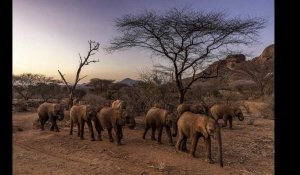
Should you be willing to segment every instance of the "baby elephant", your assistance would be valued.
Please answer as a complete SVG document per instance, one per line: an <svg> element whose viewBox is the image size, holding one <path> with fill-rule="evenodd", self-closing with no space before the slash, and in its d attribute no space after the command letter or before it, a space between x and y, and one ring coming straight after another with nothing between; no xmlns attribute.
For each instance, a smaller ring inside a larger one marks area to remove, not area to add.
<svg viewBox="0 0 300 175"><path fill-rule="evenodd" d="M62 106L56 103L48 103L46 102L42 104L38 107L37 113L38 111L39 120L41 124L41 130L44 130L44 125L49 118L52 124L52 125L50 129L51 131L56 130L54 131L59 132L58 125L57 127L56 119L60 120L59 121L63 120L64 116L64 110Z"/></svg>
<svg viewBox="0 0 300 175"><path fill-rule="evenodd" d="M205 115L201 114L195 114L191 112L185 112L179 117L177 125L178 125L178 129L179 137L176 144L176 149L179 150L183 151L187 151L186 146L186 144L187 138L191 138L192 142L192 147L190 152L191 156L195 157L195 153L198 141L200 137L204 138L207 155L206 153L206 159L208 162L212 162L211 153L211 141L210 137L217 139L219 148L219 152L220 166L223 167L222 144L221 139L221 135L219 126L215 120Z"/></svg>
<svg viewBox="0 0 300 175"><path fill-rule="evenodd" d="M96 115L96 110L92 109L93 108L89 105L74 105L70 110L70 121L71 119L70 133L68 134L72 135L73 129L73 125L74 123L77 124L78 128L78 137L80 137L80 139L84 139L84 126L85 122L87 122L89 130L91 134L91 141L94 141L94 135L91 121Z"/></svg>
<svg viewBox="0 0 300 175"><path fill-rule="evenodd" d="M99 140L102 140L101 135L101 131L106 128L107 129L110 141L111 142L113 142L112 132L111 132L113 127L114 130L116 135L118 145L121 145L121 140L123 137L122 126L124 126L126 121L125 115L123 110L116 109L111 107L104 107L96 114L95 126L99 126L97 130L99 138Z"/></svg>
<svg viewBox="0 0 300 175"><path fill-rule="evenodd" d="M151 138L152 140L156 140L155 138L155 134L156 128L158 131L158 143L161 144L161 139L163 127L167 128L166 129L167 134L169 138L169 142L172 146L174 145L172 140L170 127L174 126L173 127L173 128L177 127L176 122L176 115L173 113L164 109L159 108L155 107L153 107L147 112L145 120L145 130L142 138L145 139L146 134L150 127L152 128L152 134Z"/></svg>
<svg viewBox="0 0 300 175"><path fill-rule="evenodd" d="M228 105L224 104L214 104L210 109L210 114L215 120L222 119L223 119L223 122L222 127L226 127L227 125L228 120L229 122L229 126L231 130L232 127L232 123L233 117L237 117L241 122L242 120L243 122L244 118L243 114L240 108L236 107L232 107Z"/></svg>

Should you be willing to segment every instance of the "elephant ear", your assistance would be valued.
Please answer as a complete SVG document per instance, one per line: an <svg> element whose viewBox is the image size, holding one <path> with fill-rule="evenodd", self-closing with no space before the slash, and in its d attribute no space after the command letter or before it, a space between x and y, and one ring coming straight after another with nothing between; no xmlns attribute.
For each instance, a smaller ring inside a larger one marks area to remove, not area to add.
<svg viewBox="0 0 300 175"><path fill-rule="evenodd" d="M116 112L115 119L115 124L118 125L124 126L125 124L125 120L124 120L121 118L125 116L123 116L123 111L118 110L114 111Z"/></svg>
<svg viewBox="0 0 300 175"><path fill-rule="evenodd" d="M171 127L173 124L174 120L176 120L176 114L172 112L168 111L167 113L166 111L166 116L165 121L166 125Z"/></svg>
<svg viewBox="0 0 300 175"><path fill-rule="evenodd" d="M238 117L240 112L242 111L240 109L236 107L236 108L233 109L233 112L236 117Z"/></svg>

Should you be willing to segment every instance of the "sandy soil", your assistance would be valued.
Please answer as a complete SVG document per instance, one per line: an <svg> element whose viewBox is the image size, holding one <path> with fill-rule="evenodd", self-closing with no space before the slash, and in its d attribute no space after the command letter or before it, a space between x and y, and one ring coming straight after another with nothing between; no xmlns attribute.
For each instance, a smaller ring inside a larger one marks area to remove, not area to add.
<svg viewBox="0 0 300 175"><path fill-rule="evenodd" d="M227 174L274 174L274 121L266 119L254 118L254 123L245 121L241 122L234 119L233 129L222 128L223 146L224 168L220 168L217 157L217 146L216 141L212 140L212 156L215 163L209 164L204 161L205 157L204 140L199 140L196 154L196 158L192 158L186 153L176 152L174 147L168 145L165 130L162 137L163 144L159 145L154 141L150 140L150 132L149 130L145 140L141 139L144 127L142 116L136 118L137 124L136 128L132 130L124 128L124 138L122 141L125 145L118 146L114 143L108 141L106 130L103 135L103 141L90 141L87 126L85 129L85 140L80 140L77 136L77 127L75 127L73 136L68 135L70 128L60 125L60 133L50 132L48 127L45 131L33 128L33 124L37 117L37 113L27 113L15 113L13 116L13 174L17 175L22 174L38 175L59 174L63 175L90 174L125 174L140 175L173 174L191 175L192 174L206 175ZM188 142L188 149L191 143Z"/></svg>

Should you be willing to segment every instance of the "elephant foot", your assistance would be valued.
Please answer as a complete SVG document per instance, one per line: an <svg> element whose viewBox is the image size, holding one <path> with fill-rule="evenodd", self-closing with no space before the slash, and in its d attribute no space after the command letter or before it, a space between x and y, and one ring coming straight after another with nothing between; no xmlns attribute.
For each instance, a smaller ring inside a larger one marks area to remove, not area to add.
<svg viewBox="0 0 300 175"><path fill-rule="evenodd" d="M170 146L176 146L174 144L170 142L169 145Z"/></svg>
<svg viewBox="0 0 300 175"><path fill-rule="evenodd" d="M113 139L111 138L108 140L111 142L113 142Z"/></svg>
<svg viewBox="0 0 300 175"><path fill-rule="evenodd" d="M207 158L206 157L205 162L212 164L213 162L214 161L210 158L211 159Z"/></svg>
<svg viewBox="0 0 300 175"><path fill-rule="evenodd" d="M163 143L160 141L156 142L160 145Z"/></svg>
<svg viewBox="0 0 300 175"><path fill-rule="evenodd" d="M79 138L82 140L84 140L84 138L82 137Z"/></svg>
<svg viewBox="0 0 300 175"><path fill-rule="evenodd" d="M101 137L98 137L99 142L100 141L103 141Z"/></svg>
<svg viewBox="0 0 300 175"><path fill-rule="evenodd" d="M72 135L72 133L69 133L69 135Z"/></svg>
<svg viewBox="0 0 300 175"><path fill-rule="evenodd" d="M141 138L145 140L145 136L144 136Z"/></svg>
<svg viewBox="0 0 300 175"><path fill-rule="evenodd" d="M54 131L54 128L50 128L50 131Z"/></svg>
<svg viewBox="0 0 300 175"><path fill-rule="evenodd" d="M61 132L59 130L55 130L55 132Z"/></svg>
<svg viewBox="0 0 300 175"><path fill-rule="evenodd" d="M95 138L91 138L90 141L95 141Z"/></svg>
<svg viewBox="0 0 300 175"><path fill-rule="evenodd" d="M190 157L195 158L196 158L195 153L190 153Z"/></svg>
<svg viewBox="0 0 300 175"><path fill-rule="evenodd" d="M156 138L152 137L151 136L151 140L157 141L156 140Z"/></svg>
<svg viewBox="0 0 300 175"><path fill-rule="evenodd" d="M119 143L118 141L117 146L119 146L123 145L120 141Z"/></svg>

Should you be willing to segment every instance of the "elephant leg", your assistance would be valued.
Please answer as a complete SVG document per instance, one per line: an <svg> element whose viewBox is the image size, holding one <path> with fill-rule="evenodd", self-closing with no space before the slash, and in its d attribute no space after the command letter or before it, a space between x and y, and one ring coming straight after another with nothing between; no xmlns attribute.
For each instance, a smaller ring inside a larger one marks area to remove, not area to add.
<svg viewBox="0 0 300 175"><path fill-rule="evenodd" d="M169 126L166 126L166 132L169 139L169 144L172 146L174 146L171 134L171 131Z"/></svg>
<svg viewBox="0 0 300 175"><path fill-rule="evenodd" d="M83 140L84 138L84 125L85 123L83 119L82 118L80 125L80 139Z"/></svg>
<svg viewBox="0 0 300 175"><path fill-rule="evenodd" d="M112 128L114 128L114 129L117 140L117 145L121 145L120 140L120 133L118 132L120 132L117 126Z"/></svg>
<svg viewBox="0 0 300 175"><path fill-rule="evenodd" d="M144 131L142 139L143 138L144 140L147 132L150 128L149 124L146 124L145 130Z"/></svg>
<svg viewBox="0 0 300 175"><path fill-rule="evenodd" d="M70 130L69 135L72 135L73 131L73 121L71 120L70 126Z"/></svg>
<svg viewBox="0 0 300 175"><path fill-rule="evenodd" d="M207 162L212 163L211 152L211 139L209 135L208 138L204 138L206 151L206 160Z"/></svg>
<svg viewBox="0 0 300 175"><path fill-rule="evenodd" d="M54 131L54 128L53 121L50 128L50 131Z"/></svg>
<svg viewBox="0 0 300 175"><path fill-rule="evenodd" d="M40 119L41 126L41 130L44 130L44 125L45 123L43 119Z"/></svg>
<svg viewBox="0 0 300 175"><path fill-rule="evenodd" d="M59 130L56 120L53 120L54 126L54 130L57 132L59 132Z"/></svg>
<svg viewBox="0 0 300 175"><path fill-rule="evenodd" d="M195 153L199 138L199 136L195 133L192 137L192 146L190 154L192 157L195 157Z"/></svg>
<svg viewBox="0 0 300 175"><path fill-rule="evenodd" d="M78 120L77 124L78 130L77 136L80 137L80 129L81 131L80 126L80 122Z"/></svg>
<svg viewBox="0 0 300 175"><path fill-rule="evenodd" d="M226 115L224 115L223 118L223 122L222 127L226 127L227 126L227 122L228 120Z"/></svg>
<svg viewBox="0 0 300 175"><path fill-rule="evenodd" d="M98 121L94 122L96 130L97 130L98 134L98 140L101 141L102 141L101 133L101 129L98 122L96 122Z"/></svg>
<svg viewBox="0 0 300 175"><path fill-rule="evenodd" d="M185 152L188 152L187 145L186 147L187 143L187 138L185 135L182 142L183 143L179 146L181 146L181 150Z"/></svg>
<svg viewBox="0 0 300 175"><path fill-rule="evenodd" d="M123 126L117 125L118 132L120 140L123 138L123 134L122 127Z"/></svg>
<svg viewBox="0 0 300 175"><path fill-rule="evenodd" d="M151 140L156 140L155 137L156 127L157 126L153 125L151 126L152 130Z"/></svg>
<svg viewBox="0 0 300 175"><path fill-rule="evenodd" d="M108 131L109 139L110 142L113 142L112 132L112 128L108 128L107 131Z"/></svg>
<svg viewBox="0 0 300 175"><path fill-rule="evenodd" d="M158 143L161 144L162 144L161 140L163 128L163 126L159 126L158 129Z"/></svg>
<svg viewBox="0 0 300 175"><path fill-rule="evenodd" d="M232 122L233 118L231 117L228 118L229 122L229 128L232 129Z"/></svg>
<svg viewBox="0 0 300 175"><path fill-rule="evenodd" d="M91 141L95 141L94 135L93 128L91 121L89 121L91 120L87 121L88 126L90 134L91 134Z"/></svg>
<svg viewBox="0 0 300 175"><path fill-rule="evenodd" d="M180 129L178 132L178 136L179 135L175 148L176 148L176 150L180 151L181 149L181 145L184 138L184 135Z"/></svg>

